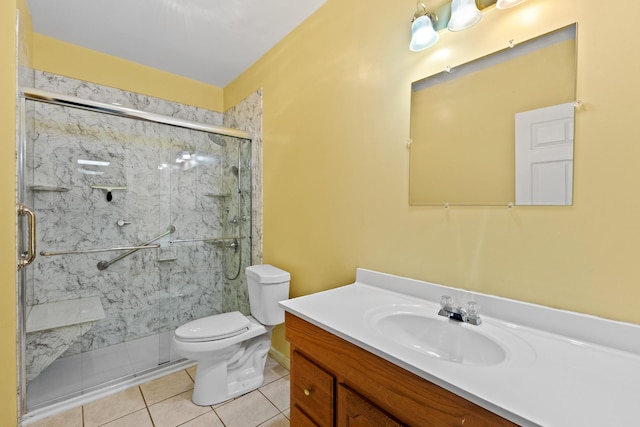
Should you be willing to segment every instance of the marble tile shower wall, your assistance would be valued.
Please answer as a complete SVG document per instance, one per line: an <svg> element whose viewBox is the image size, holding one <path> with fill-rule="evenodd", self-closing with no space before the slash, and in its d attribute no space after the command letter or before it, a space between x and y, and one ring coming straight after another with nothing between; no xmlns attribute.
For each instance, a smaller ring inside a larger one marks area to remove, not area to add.
<svg viewBox="0 0 640 427"><path fill-rule="evenodd" d="M224 113L224 126L242 130L248 133L252 140L250 148L251 152L242 157L241 174L241 182L245 186L251 186L250 197L241 197L242 212L250 212L251 222L245 221L242 224L244 235L252 235L251 243L242 246L244 256L250 253L252 265L262 263L262 138L262 88L258 90ZM233 291L224 294L239 303L238 310L246 314L250 311L248 304L247 286L231 285Z"/></svg>
<svg viewBox="0 0 640 427"><path fill-rule="evenodd" d="M189 320L214 313L238 309L248 313L244 273L232 282L224 277L235 273L237 258L233 251L221 245L198 242L169 245L168 240L207 238L251 233L250 210L239 221L246 230L235 230L232 220L237 214L237 199L245 210L252 205L250 187L243 189L244 198L236 195L237 182L232 167L237 164L238 143L228 138L225 147L213 144L205 133L56 106L35 103L35 113L28 136L34 143L35 151L29 154L31 187L56 188L63 191L33 191L34 208L39 216L38 250L51 251L102 248L140 243L158 235L171 224L176 228L175 233L160 240L163 249L141 250L100 272L96 266L99 261L110 259L118 253L102 253L38 258L30 273L27 297L29 305L100 295L106 317L97 323L63 355L92 350L172 329ZM35 71L35 86L46 90L216 125L224 125L222 114L47 73ZM192 168L185 162L179 170L175 166L176 157L183 151L200 155L200 165ZM127 190L114 190L109 202L104 190L91 189L91 185L122 186ZM78 164L77 159L109 162L109 166ZM249 264L249 244L243 244L243 265ZM250 161L243 161L242 170L251 177ZM116 223L119 219L130 220L131 224L120 227ZM36 344L26 352L36 352Z"/></svg>

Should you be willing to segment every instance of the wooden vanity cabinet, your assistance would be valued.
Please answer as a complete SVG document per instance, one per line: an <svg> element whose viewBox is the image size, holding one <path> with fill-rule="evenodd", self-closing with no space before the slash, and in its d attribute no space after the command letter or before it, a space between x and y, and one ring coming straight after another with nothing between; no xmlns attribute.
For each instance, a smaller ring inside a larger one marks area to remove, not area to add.
<svg viewBox="0 0 640 427"><path fill-rule="evenodd" d="M404 425L376 406L345 385L339 384L338 388L337 415L336 425L339 427L364 427L368 426L377 427L400 427Z"/></svg>
<svg viewBox="0 0 640 427"><path fill-rule="evenodd" d="M297 403L291 406L297 408L317 424L323 426L332 426L334 421L335 383L335 379L334 375L324 370L307 358L296 351L292 352L291 367L292 376L291 387L291 399Z"/></svg>
<svg viewBox="0 0 640 427"><path fill-rule="evenodd" d="M291 425L296 427L303 426L329 427L410 426L422 427L431 426L517 426L511 422L334 335L286 311L286 338L291 344Z"/></svg>

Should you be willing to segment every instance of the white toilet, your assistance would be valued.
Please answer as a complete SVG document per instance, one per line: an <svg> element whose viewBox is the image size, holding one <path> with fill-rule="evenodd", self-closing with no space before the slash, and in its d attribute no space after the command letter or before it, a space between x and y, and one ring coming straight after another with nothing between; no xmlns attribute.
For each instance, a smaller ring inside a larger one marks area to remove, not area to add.
<svg viewBox="0 0 640 427"><path fill-rule="evenodd" d="M284 322L284 311L277 303L288 298L290 277L289 273L270 265L265 264L246 267L251 316L245 316L237 311L210 316L189 322L179 327L174 334L173 343L176 353L185 358L197 361L197 372L192 400L195 404L205 406L216 404L256 389L262 385L266 357L271 345L271 333L274 326Z"/></svg>

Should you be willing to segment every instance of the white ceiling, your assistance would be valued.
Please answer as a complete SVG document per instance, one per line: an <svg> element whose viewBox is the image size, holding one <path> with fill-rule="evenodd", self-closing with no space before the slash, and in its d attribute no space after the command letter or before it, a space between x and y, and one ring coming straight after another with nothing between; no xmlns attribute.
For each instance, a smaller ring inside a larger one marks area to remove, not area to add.
<svg viewBox="0 0 640 427"><path fill-rule="evenodd" d="M244 71L322 5L327 0L28 0L34 32L97 51L220 87L224 87Z"/></svg>

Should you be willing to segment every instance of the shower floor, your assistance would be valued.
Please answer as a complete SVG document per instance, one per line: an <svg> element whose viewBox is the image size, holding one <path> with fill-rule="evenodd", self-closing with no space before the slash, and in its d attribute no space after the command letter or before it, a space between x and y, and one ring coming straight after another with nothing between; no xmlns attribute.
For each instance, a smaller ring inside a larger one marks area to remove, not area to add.
<svg viewBox="0 0 640 427"><path fill-rule="evenodd" d="M26 399L29 412L36 409L55 403L60 400L67 399L84 394L95 389L116 381L156 367L167 362L178 360L179 356L173 353L170 344L173 332L170 331L103 348L58 359L55 361L28 384Z"/></svg>

